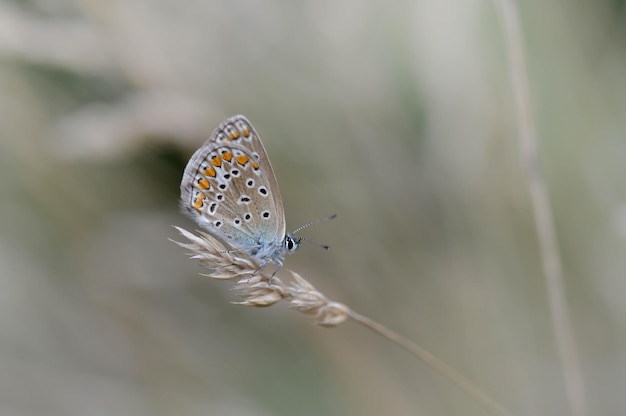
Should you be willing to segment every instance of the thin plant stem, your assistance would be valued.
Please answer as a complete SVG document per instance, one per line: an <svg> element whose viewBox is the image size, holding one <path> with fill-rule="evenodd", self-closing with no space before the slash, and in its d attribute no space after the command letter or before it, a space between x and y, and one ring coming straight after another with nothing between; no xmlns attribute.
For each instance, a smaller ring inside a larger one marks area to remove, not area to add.
<svg viewBox="0 0 626 416"><path fill-rule="evenodd" d="M488 409L498 414L508 416L514 416L511 412L492 399L469 380L423 348L399 334L372 320L349 309L348 315L351 319L363 325L378 334L398 345L422 361L442 377L448 380L472 397L481 403Z"/></svg>
<svg viewBox="0 0 626 416"><path fill-rule="evenodd" d="M524 51L524 44L517 4L512 0L494 0L504 34L509 64L509 75L513 90L522 160L527 177L538 237L549 302L550 314L571 413L575 416L584 416L588 414L581 368L567 304L563 271L550 200L544 176L541 171L538 138L533 119Z"/></svg>

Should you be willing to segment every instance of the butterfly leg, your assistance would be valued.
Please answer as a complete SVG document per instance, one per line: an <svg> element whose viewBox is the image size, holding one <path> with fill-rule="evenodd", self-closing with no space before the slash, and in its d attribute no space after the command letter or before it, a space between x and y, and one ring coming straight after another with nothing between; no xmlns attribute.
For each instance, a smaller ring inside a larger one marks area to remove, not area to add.
<svg viewBox="0 0 626 416"><path fill-rule="evenodd" d="M271 275L268 282L271 287L272 281L272 280L277 273L283 266L283 262L277 259L274 260L278 265L274 271ZM269 265L269 262L268 263Z"/></svg>

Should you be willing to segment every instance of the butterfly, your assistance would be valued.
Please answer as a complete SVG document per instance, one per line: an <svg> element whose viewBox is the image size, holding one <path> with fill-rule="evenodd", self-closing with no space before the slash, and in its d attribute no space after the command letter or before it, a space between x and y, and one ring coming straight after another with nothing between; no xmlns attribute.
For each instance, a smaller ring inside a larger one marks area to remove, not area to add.
<svg viewBox="0 0 626 416"><path fill-rule="evenodd" d="M208 139L191 157L184 171L180 187L182 208L203 228L232 251L245 253L262 268L274 262L281 269L286 254L297 250L303 238L293 237L302 227L292 233L287 233L283 203L276 178L266 151L257 133L247 118L242 115L236 115L227 119L216 128Z"/></svg>

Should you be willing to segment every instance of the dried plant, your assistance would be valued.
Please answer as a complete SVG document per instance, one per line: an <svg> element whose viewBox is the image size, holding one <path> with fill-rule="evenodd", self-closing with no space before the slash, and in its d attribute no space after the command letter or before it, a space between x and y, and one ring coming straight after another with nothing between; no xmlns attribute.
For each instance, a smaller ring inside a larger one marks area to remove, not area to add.
<svg viewBox="0 0 626 416"><path fill-rule="evenodd" d="M291 281L286 283L278 277L270 275L265 268L261 268L255 262L238 252L227 251L223 246L208 234L199 231L200 237L179 227L175 227L188 242L171 241L188 250L191 258L199 260L201 264L211 271L203 276L218 280L231 280L235 282L234 290L245 300L234 304L257 307L268 307L282 300L287 301L291 308L312 316L317 324L328 327L337 326L350 318L400 346L424 362L441 375L453 383L495 413L508 416L513 414L492 399L465 377L419 346L399 334L372 320L353 311L345 305L331 300L319 291L310 283L295 272L287 270L291 275Z"/></svg>
<svg viewBox="0 0 626 416"><path fill-rule="evenodd" d="M530 93L530 85L526 66L524 41L519 13L516 2L509 0L494 0L494 5L502 26L508 59L508 70L513 93L518 130L517 138L520 143L521 157L527 179L534 217L549 302L551 318L566 391L571 413L575 416L586 416L588 413L585 387L578 350L567 301L565 280L550 197L545 179L541 167L539 147L539 137L535 128Z"/></svg>

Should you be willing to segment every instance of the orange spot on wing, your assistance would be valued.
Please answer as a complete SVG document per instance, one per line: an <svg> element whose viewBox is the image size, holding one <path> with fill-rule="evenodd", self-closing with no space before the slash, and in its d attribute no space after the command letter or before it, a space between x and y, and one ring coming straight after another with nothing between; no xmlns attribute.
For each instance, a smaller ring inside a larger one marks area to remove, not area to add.
<svg viewBox="0 0 626 416"><path fill-rule="evenodd" d="M250 132L248 128L247 127L242 130L242 135L247 138L248 137L250 136Z"/></svg>
<svg viewBox="0 0 626 416"><path fill-rule="evenodd" d="M249 157L245 155L241 155L236 157L237 162L241 165L245 165L249 160Z"/></svg>
<svg viewBox="0 0 626 416"><path fill-rule="evenodd" d="M204 170L204 174L207 176L214 177L216 177L216 170L212 167L210 167Z"/></svg>
<svg viewBox="0 0 626 416"><path fill-rule="evenodd" d="M222 163L221 160L220 156L215 156L210 162L213 166L220 167Z"/></svg>
<svg viewBox="0 0 626 416"><path fill-rule="evenodd" d="M251 166L252 166L254 170L258 170L259 169L259 165L255 162L251 162Z"/></svg>
<svg viewBox="0 0 626 416"><path fill-rule="evenodd" d="M230 138L231 140L235 140L241 136L237 130L233 130L230 134Z"/></svg>
<svg viewBox="0 0 626 416"><path fill-rule="evenodd" d="M197 199L196 200L193 204L193 207L197 209L197 210L203 206L203 201L205 197L205 195L203 194L199 194Z"/></svg>
<svg viewBox="0 0 626 416"><path fill-rule="evenodd" d="M198 181L199 188L202 189L208 189L210 188L210 184L208 180L203 178Z"/></svg>
<svg viewBox="0 0 626 416"><path fill-rule="evenodd" d="M232 153L228 152L224 152L223 154L222 152L222 159L227 160L225 161L229 162L231 161L233 156Z"/></svg>

